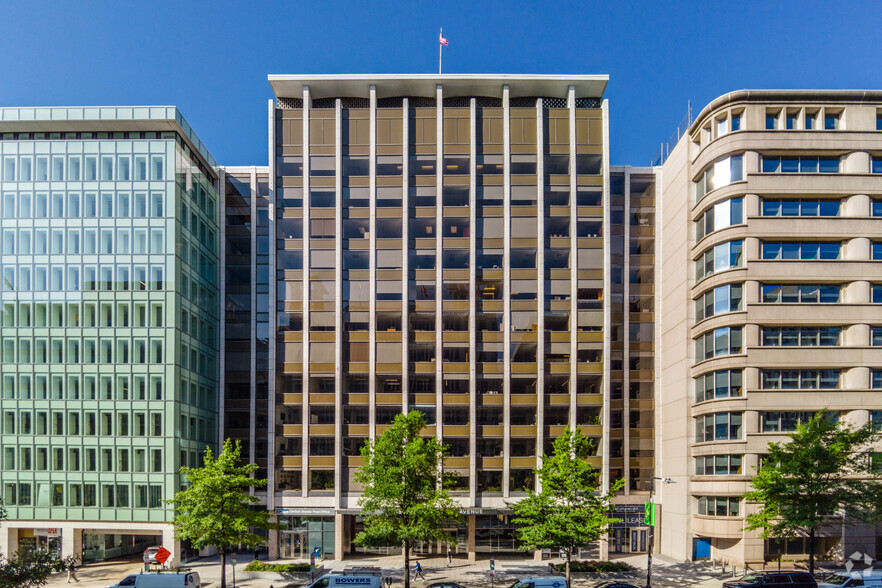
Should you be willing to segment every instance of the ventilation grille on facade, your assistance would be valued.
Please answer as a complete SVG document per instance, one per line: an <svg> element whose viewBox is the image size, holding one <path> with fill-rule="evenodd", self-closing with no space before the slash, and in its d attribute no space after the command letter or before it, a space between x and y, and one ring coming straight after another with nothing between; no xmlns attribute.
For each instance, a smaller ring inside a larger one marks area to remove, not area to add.
<svg viewBox="0 0 882 588"><path fill-rule="evenodd" d="M479 108L497 108L502 107L502 102L501 98L495 97L476 97L476 106Z"/></svg>
<svg viewBox="0 0 882 588"><path fill-rule="evenodd" d="M395 97L391 97L381 98L377 100L377 108L401 108L403 105L403 97L399 96Z"/></svg>
<svg viewBox="0 0 882 588"><path fill-rule="evenodd" d="M543 103L543 108L567 108L567 100L564 98L550 98L546 97L542 99Z"/></svg>
<svg viewBox="0 0 882 588"><path fill-rule="evenodd" d="M582 98L577 98L575 102L575 108L600 108L601 104L601 98L594 98L584 97Z"/></svg>
<svg viewBox="0 0 882 588"><path fill-rule="evenodd" d="M443 107L464 108L468 108L470 105L470 98L466 96L461 97L451 97L443 99Z"/></svg>
<svg viewBox="0 0 882 588"><path fill-rule="evenodd" d="M425 108L436 107L436 99L433 97L408 97L408 101L409 107L414 108Z"/></svg>
<svg viewBox="0 0 882 588"><path fill-rule="evenodd" d="M303 106L303 100L299 98L292 98L278 97L278 104L279 108L284 109L301 109Z"/></svg>
<svg viewBox="0 0 882 588"><path fill-rule="evenodd" d="M342 97L341 99L342 107L348 109L365 109L370 108L370 99L361 97Z"/></svg>
<svg viewBox="0 0 882 588"><path fill-rule="evenodd" d="M517 108L526 108L531 107L535 108L538 97L518 97L510 98L510 107Z"/></svg>
<svg viewBox="0 0 882 588"><path fill-rule="evenodd" d="M332 109L336 107L336 98L321 98L312 100L311 108L316 109Z"/></svg>

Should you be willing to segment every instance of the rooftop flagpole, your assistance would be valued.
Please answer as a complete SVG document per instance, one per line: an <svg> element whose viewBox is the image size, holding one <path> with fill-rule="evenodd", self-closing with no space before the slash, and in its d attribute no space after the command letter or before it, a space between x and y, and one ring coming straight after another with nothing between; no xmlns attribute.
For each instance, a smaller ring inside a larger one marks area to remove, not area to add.
<svg viewBox="0 0 882 588"><path fill-rule="evenodd" d="M443 41L442 43L443 37L443 26L441 26L439 34L439 76L442 72L442 57Z"/></svg>

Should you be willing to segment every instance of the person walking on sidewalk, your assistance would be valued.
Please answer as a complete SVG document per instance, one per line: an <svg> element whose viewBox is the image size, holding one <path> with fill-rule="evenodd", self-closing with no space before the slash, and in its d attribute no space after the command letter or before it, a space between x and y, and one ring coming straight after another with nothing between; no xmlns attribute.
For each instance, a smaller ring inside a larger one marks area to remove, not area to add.
<svg viewBox="0 0 882 588"><path fill-rule="evenodd" d="M425 581L425 579L422 573L422 567L419 561L415 561L414 574L414 582L418 577L424 581Z"/></svg>
<svg viewBox="0 0 882 588"><path fill-rule="evenodd" d="M76 574L76 569L75 565L73 561L71 561L68 566L67 571L68 572L67 577L67 583L70 583L72 579L79 584L79 579Z"/></svg>
<svg viewBox="0 0 882 588"><path fill-rule="evenodd" d="M452 564L452 554L449 544L447 547L447 567L450 567Z"/></svg>

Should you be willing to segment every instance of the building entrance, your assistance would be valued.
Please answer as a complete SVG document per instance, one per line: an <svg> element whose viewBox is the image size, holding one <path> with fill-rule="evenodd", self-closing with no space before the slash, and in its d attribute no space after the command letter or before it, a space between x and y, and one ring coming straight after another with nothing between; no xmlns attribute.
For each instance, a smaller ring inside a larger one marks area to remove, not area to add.
<svg viewBox="0 0 882 588"><path fill-rule="evenodd" d="M283 559L304 559L308 558L309 554L304 552L305 539L303 531L282 531L280 534L280 557Z"/></svg>
<svg viewBox="0 0 882 588"><path fill-rule="evenodd" d="M648 528L613 528L610 546L612 553L646 553L648 548Z"/></svg>

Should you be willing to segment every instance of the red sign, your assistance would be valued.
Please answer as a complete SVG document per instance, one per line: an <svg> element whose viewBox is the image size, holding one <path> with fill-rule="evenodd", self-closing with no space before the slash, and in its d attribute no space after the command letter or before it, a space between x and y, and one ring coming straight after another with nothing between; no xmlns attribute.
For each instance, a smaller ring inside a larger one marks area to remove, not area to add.
<svg viewBox="0 0 882 588"><path fill-rule="evenodd" d="M161 547L154 556L154 559L160 563L163 564L166 562L172 553L163 547Z"/></svg>

